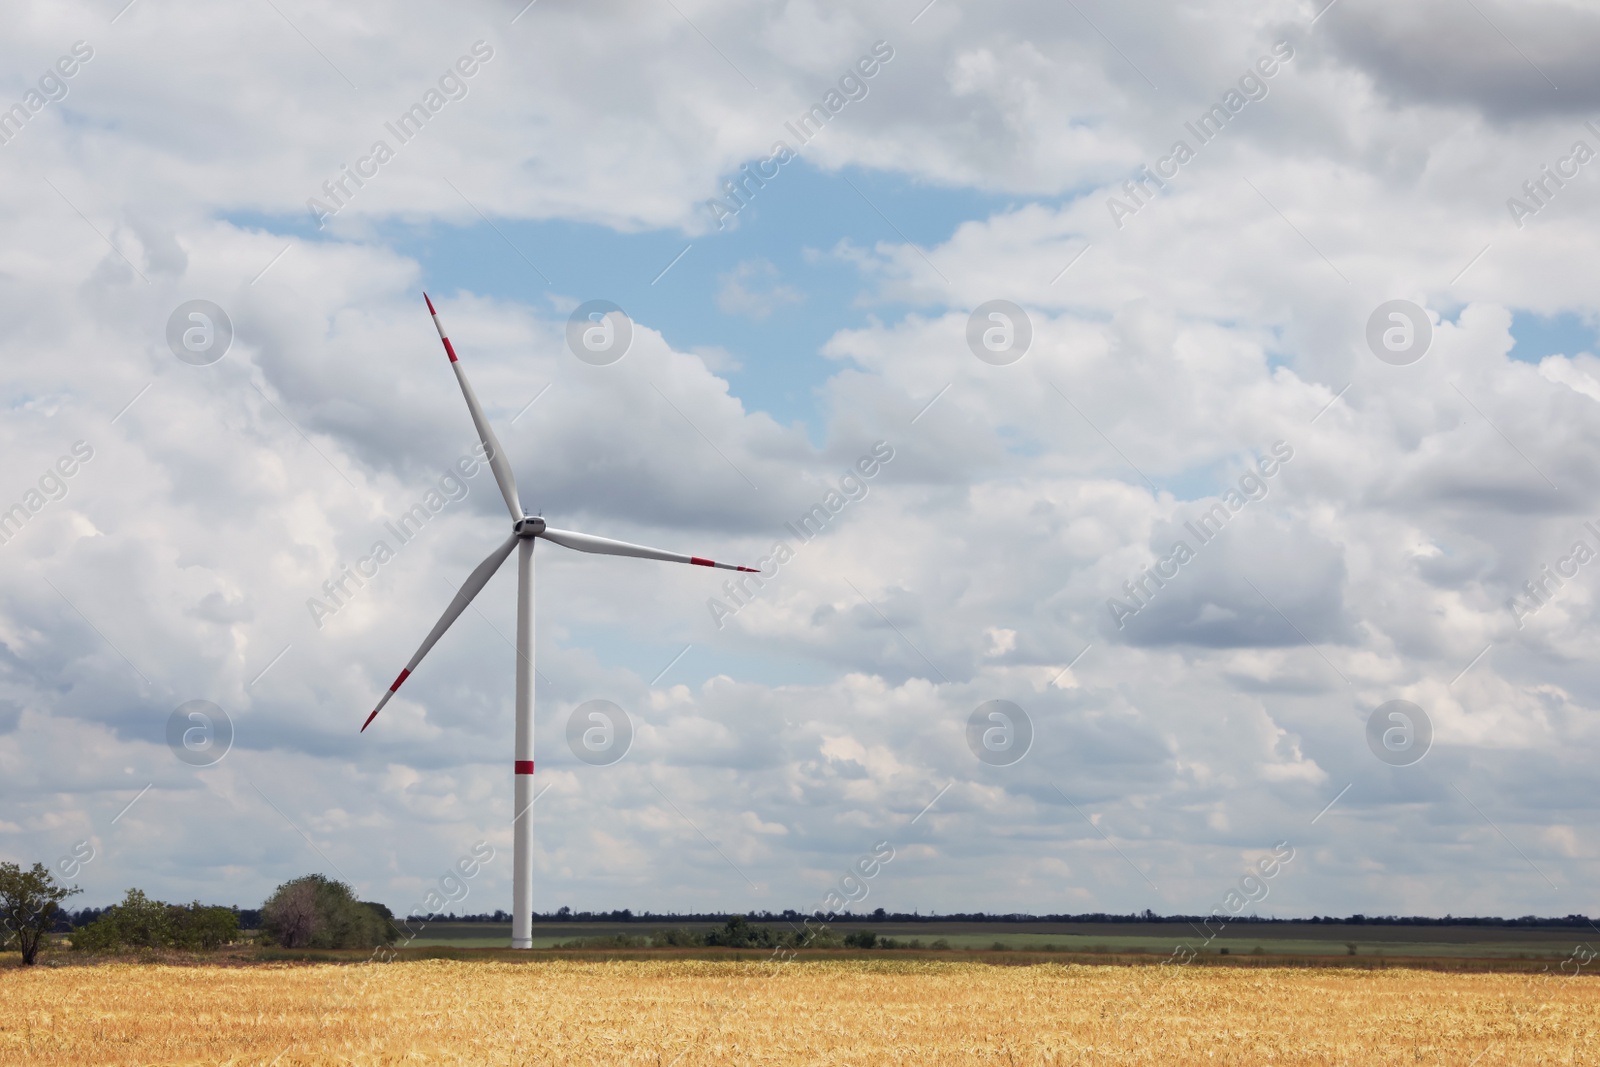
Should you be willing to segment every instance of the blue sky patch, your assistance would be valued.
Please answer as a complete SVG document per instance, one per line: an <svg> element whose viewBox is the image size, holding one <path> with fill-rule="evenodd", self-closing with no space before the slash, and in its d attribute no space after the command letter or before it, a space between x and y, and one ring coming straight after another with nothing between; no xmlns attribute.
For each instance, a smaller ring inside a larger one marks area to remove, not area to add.
<svg viewBox="0 0 1600 1067"><path fill-rule="evenodd" d="M1555 354L1573 356L1581 352L1594 352L1596 347L1596 331L1593 325L1577 314L1570 312L1562 312L1552 316L1544 316L1517 309L1513 314L1511 332L1515 342L1509 358L1536 364L1547 356Z"/></svg>
<svg viewBox="0 0 1600 1067"><path fill-rule="evenodd" d="M872 282L840 248L868 252L879 243L929 248L947 240L962 222L984 219L1015 206L1014 200L966 189L938 188L879 171L855 169L828 174L797 158L753 194L725 228L691 238L676 230L618 231L602 225L562 220L495 219L464 226L386 220L377 227L377 240L422 264L425 287L442 295L460 290L533 305L556 298L613 300L640 324L659 330L674 348L684 351L721 350L737 365L719 370L748 409L766 411L782 424L803 423L814 442L820 442L827 419L817 391L840 367L819 351L840 330L867 326L871 317L892 322L913 309L908 303L877 300ZM333 239L306 215L277 217L241 212L228 222L313 239ZM943 305L916 309L938 314Z"/></svg>

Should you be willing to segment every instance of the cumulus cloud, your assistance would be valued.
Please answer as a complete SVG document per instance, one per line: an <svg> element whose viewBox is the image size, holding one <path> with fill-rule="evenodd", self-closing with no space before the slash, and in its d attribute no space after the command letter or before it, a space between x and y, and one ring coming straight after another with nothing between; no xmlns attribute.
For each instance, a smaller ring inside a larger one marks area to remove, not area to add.
<svg viewBox="0 0 1600 1067"><path fill-rule="evenodd" d="M538 548L538 907L814 908L844 865L880 839L897 848L870 906L1004 911L1204 910L1236 875L1240 857L1286 839L1301 850L1269 905L1279 912L1578 912L1591 856L1596 567L1570 562L1580 539L1600 553L1594 355L1577 351L1512 360L1516 312L1595 314L1587 170L1519 229L1504 202L1580 136L1592 18L1575 6L1383 9L1344 0L1312 24L1312 4L1197 5L1158 20L1030 3L911 12L798 3L757 10L716 3L611 17L586 9L271 9L38 7L0 45L9 70L40 71L82 39L95 55L0 153L4 218L3 507L22 506L0 549L0 856L53 862L87 840L97 856L76 879L102 904L136 884L162 896L253 904L283 878L318 868L400 908L478 839L500 850L461 909L494 911L509 900L513 581L499 575L365 736L355 728L467 573L506 534L500 496L482 471L328 618L308 608L473 446L472 430L417 293L426 282L516 468L526 503L556 524L720 558L793 557L745 587L704 571ZM581 250L666 233L675 249L705 239L705 202L880 39L895 57L803 153L867 218L813 283L783 276L813 235L751 214L738 263L697 274L697 248L668 274ZM566 317L591 290L639 276L732 321L726 344L687 343L641 314L626 359L596 368L566 350ZM319 230L305 207L479 40L494 56ZM1277 41L1296 57L1169 181L1138 180ZM564 736L573 709L599 697L627 708L636 730L627 758L602 768L577 759ZM1382 763L1366 743L1367 716L1391 699L1415 701L1433 720L1434 750L1412 767ZM209 769L174 760L166 735L174 707L212 700L233 718L234 750ZM199 297L227 308L233 348L208 367L178 361L165 339L172 310ZM1025 708L1034 738L1022 761L997 767L969 749L968 716L994 698ZM1429 350L1404 367L1378 360L1365 336L1373 309L1398 298L1428 309ZM967 316L993 298L1021 305L1033 332L1027 354L1003 367L973 356ZM761 351L790 308L826 325L814 390ZM482 223L527 289L457 281L483 253L429 251ZM949 226L921 218L918 198L872 199L859 174L891 174L962 205ZM841 477L880 440L895 453L844 507ZM1282 441L1294 455L1235 508L1228 495ZM784 391L809 404L809 423L777 418L755 398ZM791 526L819 502L832 517L815 537ZM1229 518L1203 542L1187 528L1220 505ZM69 476L49 474L81 441L94 453Z"/></svg>

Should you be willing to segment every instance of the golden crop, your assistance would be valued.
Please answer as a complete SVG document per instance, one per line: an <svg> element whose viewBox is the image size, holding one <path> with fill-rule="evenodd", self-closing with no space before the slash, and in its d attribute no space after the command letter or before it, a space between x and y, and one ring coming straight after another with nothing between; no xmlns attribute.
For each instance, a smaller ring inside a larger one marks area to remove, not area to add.
<svg viewBox="0 0 1600 1067"><path fill-rule="evenodd" d="M515 963L423 961L358 965L169 966L125 964L0 971L0 1064L386 1064L415 1063L624 1065L774 1064L1422 1064L1593 1063L1600 1059L1600 984L1586 977L1276 968L1135 967L872 961L764 963L653 961Z"/></svg>

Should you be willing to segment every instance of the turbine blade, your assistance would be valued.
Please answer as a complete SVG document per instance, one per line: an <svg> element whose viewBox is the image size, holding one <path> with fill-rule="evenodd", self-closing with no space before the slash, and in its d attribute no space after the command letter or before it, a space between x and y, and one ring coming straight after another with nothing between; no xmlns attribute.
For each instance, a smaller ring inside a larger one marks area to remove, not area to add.
<svg viewBox="0 0 1600 1067"><path fill-rule="evenodd" d="M516 547L518 539L514 533L506 542L494 550L469 576L432 630L389 689L382 697L361 728L362 733L430 650L484 587Z"/></svg>
<svg viewBox="0 0 1600 1067"><path fill-rule="evenodd" d="M564 547L584 552L633 557L689 564L744 572L759 573L758 569L718 562L702 557L686 555L577 532L560 530L547 527L538 535Z"/></svg>
<svg viewBox="0 0 1600 1067"><path fill-rule="evenodd" d="M519 521L525 517L519 498L513 472L473 390L454 349L428 296L424 293L425 300L464 396L473 421L487 454L487 461L514 521Z"/></svg>

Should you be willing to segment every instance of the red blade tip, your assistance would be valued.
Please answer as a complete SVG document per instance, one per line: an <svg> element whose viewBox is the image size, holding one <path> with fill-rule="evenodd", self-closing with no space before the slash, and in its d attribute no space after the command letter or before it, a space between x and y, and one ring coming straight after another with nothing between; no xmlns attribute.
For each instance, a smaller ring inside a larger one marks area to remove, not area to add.
<svg viewBox="0 0 1600 1067"><path fill-rule="evenodd" d="M371 723L378 713L378 711L374 710L364 723L359 732L364 732L367 727Z"/></svg>
<svg viewBox="0 0 1600 1067"><path fill-rule="evenodd" d="M425 301L431 314L437 314L428 295L424 292Z"/></svg>
<svg viewBox="0 0 1600 1067"><path fill-rule="evenodd" d="M746 567L742 566L738 566L736 569L741 572L756 573L760 573L759 569Z"/></svg>

